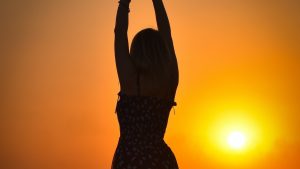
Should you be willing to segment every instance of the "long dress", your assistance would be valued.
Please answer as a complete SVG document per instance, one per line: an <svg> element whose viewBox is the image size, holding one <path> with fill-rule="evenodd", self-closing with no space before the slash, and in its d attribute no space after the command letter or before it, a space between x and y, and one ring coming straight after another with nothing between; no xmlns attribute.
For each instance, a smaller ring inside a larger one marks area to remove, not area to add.
<svg viewBox="0 0 300 169"><path fill-rule="evenodd" d="M179 168L175 157L171 149L163 140L167 125L170 111L177 103L172 100L166 100L151 96L129 95L119 92L119 96L116 108L117 115L120 128L120 135L117 147L112 162L112 169L177 169Z"/></svg>

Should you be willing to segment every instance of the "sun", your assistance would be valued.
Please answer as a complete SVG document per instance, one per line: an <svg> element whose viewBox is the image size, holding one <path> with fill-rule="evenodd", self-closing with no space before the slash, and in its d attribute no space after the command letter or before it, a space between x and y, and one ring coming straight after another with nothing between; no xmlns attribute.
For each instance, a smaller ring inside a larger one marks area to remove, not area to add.
<svg viewBox="0 0 300 169"><path fill-rule="evenodd" d="M244 148L246 140L245 135L241 132L237 131L233 131L235 132L232 132L228 135L227 140L228 145L233 149L239 150L240 149Z"/></svg>

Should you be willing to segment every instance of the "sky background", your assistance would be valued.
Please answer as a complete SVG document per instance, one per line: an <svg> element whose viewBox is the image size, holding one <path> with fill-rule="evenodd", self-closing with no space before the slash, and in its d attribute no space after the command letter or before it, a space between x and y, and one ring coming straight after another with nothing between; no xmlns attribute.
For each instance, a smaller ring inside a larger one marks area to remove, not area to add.
<svg viewBox="0 0 300 169"><path fill-rule="evenodd" d="M281 1L251 0L164 0L171 24L174 43L179 65L180 79L176 99L177 104L176 113L171 112L165 138L175 154L181 169L196 169L200 168L211 169L300 169L300 102L300 2L291 0ZM114 113L119 87L113 53L114 25L117 6L117 1L91 0L62 0L58 1L48 0L9 1L3 0L0 4L0 122L0 168L17 169L106 169L110 167L119 136L119 128L116 115ZM129 39L131 40L137 31L147 27L156 28L153 8L150 0L132 0L130 18ZM243 132L246 137L246 147L239 151L231 150L226 143L226 133L237 130Z"/></svg>

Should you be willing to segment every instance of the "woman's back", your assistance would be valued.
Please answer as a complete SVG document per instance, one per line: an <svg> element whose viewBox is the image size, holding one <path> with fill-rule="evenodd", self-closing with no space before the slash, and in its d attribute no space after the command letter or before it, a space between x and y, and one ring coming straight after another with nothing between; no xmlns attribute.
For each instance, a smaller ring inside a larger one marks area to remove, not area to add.
<svg viewBox="0 0 300 169"><path fill-rule="evenodd" d="M155 97L167 100L174 100L175 98L178 82L177 83L171 82L171 81L167 76L163 79L155 81L150 77L144 76L139 73L136 73L132 75L132 79L130 83L130 87L124 87L122 91L122 93L129 95L135 95L148 96Z"/></svg>

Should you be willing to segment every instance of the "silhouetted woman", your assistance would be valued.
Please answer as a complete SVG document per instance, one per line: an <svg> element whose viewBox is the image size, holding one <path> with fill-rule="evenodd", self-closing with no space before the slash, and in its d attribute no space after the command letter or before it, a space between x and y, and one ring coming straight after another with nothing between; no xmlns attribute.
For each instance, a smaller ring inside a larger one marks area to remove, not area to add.
<svg viewBox="0 0 300 169"><path fill-rule="evenodd" d="M130 0L120 0L117 15L115 29L115 57L120 86L119 98L116 106L116 110L120 127L120 136L117 148L112 161L112 169L178 169L176 158L171 150L163 140L167 124L170 111L176 104L174 100L178 83L178 69L176 57L171 35L170 25L162 0L152 0L156 15L158 31L150 28L140 31L134 38L129 52L127 32L128 28L128 17Z"/></svg>

